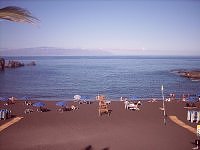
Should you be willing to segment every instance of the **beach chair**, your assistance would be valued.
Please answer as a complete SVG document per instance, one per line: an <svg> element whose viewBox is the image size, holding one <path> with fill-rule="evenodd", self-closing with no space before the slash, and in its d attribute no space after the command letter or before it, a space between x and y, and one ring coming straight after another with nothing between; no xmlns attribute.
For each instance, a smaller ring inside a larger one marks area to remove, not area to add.
<svg viewBox="0 0 200 150"><path fill-rule="evenodd" d="M75 110L79 109L78 106L71 105L70 109L71 107L71 110Z"/></svg>
<svg viewBox="0 0 200 150"><path fill-rule="evenodd" d="M25 114L29 114L33 112L33 109L25 109L24 112Z"/></svg>
<svg viewBox="0 0 200 150"><path fill-rule="evenodd" d="M24 101L24 104L27 105L32 105L32 102L30 101Z"/></svg>

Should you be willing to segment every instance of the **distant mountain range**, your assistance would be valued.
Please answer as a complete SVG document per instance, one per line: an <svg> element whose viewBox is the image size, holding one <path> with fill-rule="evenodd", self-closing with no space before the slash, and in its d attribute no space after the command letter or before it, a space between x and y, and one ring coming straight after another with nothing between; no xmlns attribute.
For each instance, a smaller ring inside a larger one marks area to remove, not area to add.
<svg viewBox="0 0 200 150"><path fill-rule="evenodd" d="M12 49L0 49L0 56L107 56L112 55L112 53L105 51L101 50L89 49L67 49L63 48L49 47L33 47L35 48L30 48Z"/></svg>

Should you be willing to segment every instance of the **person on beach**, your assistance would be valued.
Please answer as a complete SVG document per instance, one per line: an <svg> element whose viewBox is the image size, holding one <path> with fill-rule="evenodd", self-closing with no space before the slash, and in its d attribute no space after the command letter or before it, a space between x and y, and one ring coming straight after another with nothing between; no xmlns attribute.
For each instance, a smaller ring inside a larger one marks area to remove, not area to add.
<svg viewBox="0 0 200 150"><path fill-rule="evenodd" d="M78 107L73 105L71 105L71 110L75 110L79 108Z"/></svg>
<svg viewBox="0 0 200 150"><path fill-rule="evenodd" d="M97 102L99 99L100 101L100 97L99 93L96 97Z"/></svg>
<svg viewBox="0 0 200 150"><path fill-rule="evenodd" d="M125 109L129 109L128 108L129 103L127 99L124 103L125 105Z"/></svg>
<svg viewBox="0 0 200 150"><path fill-rule="evenodd" d="M120 97L120 101L123 101L123 97Z"/></svg>

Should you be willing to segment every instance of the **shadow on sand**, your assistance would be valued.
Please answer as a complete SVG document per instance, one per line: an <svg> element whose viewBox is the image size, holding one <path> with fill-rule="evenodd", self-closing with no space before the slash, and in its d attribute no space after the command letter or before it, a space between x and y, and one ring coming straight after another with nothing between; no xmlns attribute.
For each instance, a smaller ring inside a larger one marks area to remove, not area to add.
<svg viewBox="0 0 200 150"><path fill-rule="evenodd" d="M82 150L93 150L95 149L91 146L93 145L89 145L87 146ZM104 147L106 148L100 149L103 150L109 150L109 147Z"/></svg>

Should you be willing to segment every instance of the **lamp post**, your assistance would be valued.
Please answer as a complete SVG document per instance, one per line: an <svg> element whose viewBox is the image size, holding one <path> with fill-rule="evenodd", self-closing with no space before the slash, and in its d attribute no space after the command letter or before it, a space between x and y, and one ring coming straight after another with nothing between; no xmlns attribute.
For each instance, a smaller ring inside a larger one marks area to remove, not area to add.
<svg viewBox="0 0 200 150"><path fill-rule="evenodd" d="M162 96L163 102L163 116L164 120L162 121L164 121L164 125L166 125L166 115L165 108L164 97L163 90L164 92L163 84L161 87Z"/></svg>

